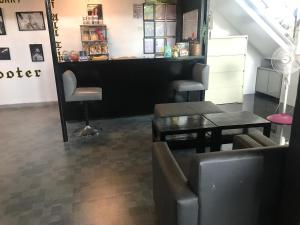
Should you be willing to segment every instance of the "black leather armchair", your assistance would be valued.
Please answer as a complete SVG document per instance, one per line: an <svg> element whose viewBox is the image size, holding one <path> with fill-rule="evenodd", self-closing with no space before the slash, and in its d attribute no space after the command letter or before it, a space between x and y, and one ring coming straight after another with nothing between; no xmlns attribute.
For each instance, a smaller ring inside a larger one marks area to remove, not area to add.
<svg viewBox="0 0 300 225"><path fill-rule="evenodd" d="M276 224L277 207L280 201L282 182L283 166L285 157L286 147L278 147L278 146L219 152L196 154L183 158L175 158L165 142L154 143L153 150L153 193L157 214L161 225L267 225Z"/></svg>

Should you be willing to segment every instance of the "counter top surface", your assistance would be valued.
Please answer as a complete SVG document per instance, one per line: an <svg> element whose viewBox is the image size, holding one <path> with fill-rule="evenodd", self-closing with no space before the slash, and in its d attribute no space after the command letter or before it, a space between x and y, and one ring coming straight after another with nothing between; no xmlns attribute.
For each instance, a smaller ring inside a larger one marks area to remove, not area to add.
<svg viewBox="0 0 300 225"><path fill-rule="evenodd" d="M136 61L134 60L141 61L180 61L191 60L204 59L204 56L187 56L187 57L169 58L160 57L150 58L138 58L128 57L114 58L106 60L96 60L82 61L64 62L60 62L60 64L69 63L78 63L95 62L100 62L104 63L106 62L123 61Z"/></svg>

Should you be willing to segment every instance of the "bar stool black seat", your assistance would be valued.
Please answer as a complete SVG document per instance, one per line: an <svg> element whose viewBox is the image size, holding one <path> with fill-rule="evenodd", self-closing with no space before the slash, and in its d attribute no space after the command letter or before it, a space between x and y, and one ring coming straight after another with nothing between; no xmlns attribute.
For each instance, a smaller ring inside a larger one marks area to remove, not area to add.
<svg viewBox="0 0 300 225"><path fill-rule="evenodd" d="M84 106L85 120L85 127L79 132L79 136L87 136L98 135L99 131L95 128L93 128L89 123L88 110L88 101L101 101L102 99L102 88L98 87L77 87L77 80L75 74L70 70L66 70L63 74L63 81L64 89L65 101L68 102L82 102Z"/></svg>

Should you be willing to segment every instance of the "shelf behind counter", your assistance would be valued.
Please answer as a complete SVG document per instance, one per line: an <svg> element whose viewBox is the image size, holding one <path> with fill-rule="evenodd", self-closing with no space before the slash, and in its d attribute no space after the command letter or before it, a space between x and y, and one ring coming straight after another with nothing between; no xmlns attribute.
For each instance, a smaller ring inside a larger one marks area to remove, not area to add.
<svg viewBox="0 0 300 225"><path fill-rule="evenodd" d="M158 103L168 102L172 93L170 89L170 84L172 80L187 79L191 79L192 69L193 65L198 62L204 62L204 58L200 57L182 57L178 58L136 58L132 59L124 58L116 60L91 61L79 62L64 62L58 64L60 74L69 69L73 71L77 78L77 86L94 86L101 87L103 91L103 100L100 102L91 102L89 105L89 113L91 118L115 117L148 114L153 113L154 105ZM66 121L83 119L83 113L82 106L78 103L67 103L63 102L63 112ZM59 84L61 90L63 90L63 83L61 78Z"/></svg>

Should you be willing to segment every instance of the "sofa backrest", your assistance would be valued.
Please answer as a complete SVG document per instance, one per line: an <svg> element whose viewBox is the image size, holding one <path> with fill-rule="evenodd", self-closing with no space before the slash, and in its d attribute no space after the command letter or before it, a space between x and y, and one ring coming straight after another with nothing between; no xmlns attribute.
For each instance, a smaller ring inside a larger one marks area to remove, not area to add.
<svg viewBox="0 0 300 225"><path fill-rule="evenodd" d="M189 184L194 193L198 195L199 206L198 219L198 225L205 225L267 225L276 224L277 207L280 201L282 182L282 178L286 147L268 147L264 148L250 149L200 154L193 156L188 177Z"/></svg>

